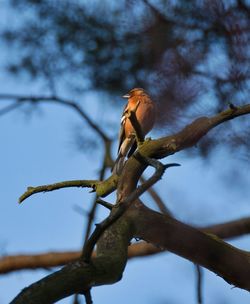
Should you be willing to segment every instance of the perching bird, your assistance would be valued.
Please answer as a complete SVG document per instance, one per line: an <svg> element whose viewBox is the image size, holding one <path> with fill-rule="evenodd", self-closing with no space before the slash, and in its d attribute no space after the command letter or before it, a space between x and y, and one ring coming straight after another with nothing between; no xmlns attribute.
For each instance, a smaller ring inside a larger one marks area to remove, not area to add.
<svg viewBox="0 0 250 304"><path fill-rule="evenodd" d="M119 137L118 157L117 158L113 170L116 174L120 175L125 161L126 156L130 157L136 149L137 147L134 129L127 115L130 110L136 109L135 115L140 126L142 132L144 136L152 129L155 121L155 105L148 94L144 89L140 88L134 88L128 93L123 96L123 98L128 98L128 103L124 109L123 114L121 120L121 127Z"/></svg>

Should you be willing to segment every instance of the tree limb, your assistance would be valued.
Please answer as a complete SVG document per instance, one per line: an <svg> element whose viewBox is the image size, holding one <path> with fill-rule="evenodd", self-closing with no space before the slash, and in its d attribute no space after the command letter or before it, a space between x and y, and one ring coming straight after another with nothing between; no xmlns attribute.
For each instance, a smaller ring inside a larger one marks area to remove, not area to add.
<svg viewBox="0 0 250 304"><path fill-rule="evenodd" d="M13 103L1 109L0 110L0 116L5 115L5 114L10 112L20 107L22 104L18 102L14 102L16 103Z"/></svg>
<svg viewBox="0 0 250 304"><path fill-rule="evenodd" d="M64 188L75 187L84 187L91 188L95 189L96 188L99 181L95 180L73 180L71 181L67 181L55 183L53 184L43 185L35 187L28 187L26 192L19 198L19 203L23 202L26 199L32 195L38 193L43 192L47 192L56 190Z"/></svg>
<svg viewBox="0 0 250 304"><path fill-rule="evenodd" d="M75 102L71 100L67 100L63 98L56 96L28 96L12 94L0 94L0 99L5 100L14 100L18 103L28 102L39 103L44 102L55 103L70 107L71 108L75 110L88 124L103 140L105 142L109 142L110 140L108 137L98 125L93 122L90 118L85 112L80 105Z"/></svg>
<svg viewBox="0 0 250 304"><path fill-rule="evenodd" d="M157 192L153 187L150 187L148 190L148 192L151 197L155 202L160 211L164 214L167 214L172 215L170 210L167 207L164 202L161 198L159 194ZM145 182L145 179L142 175L140 179L141 182Z"/></svg>
<svg viewBox="0 0 250 304"><path fill-rule="evenodd" d="M202 304L203 301L202 300L203 296L202 298L202 287L203 275L201 266L197 265L194 265L195 267L197 279L196 278L197 282L196 284L197 294L197 304Z"/></svg>
<svg viewBox="0 0 250 304"><path fill-rule="evenodd" d="M132 210L130 215L136 217L136 237L140 238L153 244L163 250L168 250L208 269L212 271L221 277L230 284L232 284L237 287L250 291L250 282L249 278L250 274L250 253L236 248L218 238L218 237L209 233L206 233L180 222L173 218L156 212L144 206L141 202L137 201L137 203L131 207Z"/></svg>
<svg viewBox="0 0 250 304"><path fill-rule="evenodd" d="M50 252L41 254L29 255L11 255L0 258L0 274L5 274L14 271L43 268L49 268L59 266L61 266L79 259L81 255L81 251L70 251L66 252ZM199 228L201 230L215 235L221 238L229 239L242 236L250 233L250 216L245 218L239 219L220 224ZM163 252L163 251L149 243L144 242L141 242L130 245L128 248L128 258L144 257L150 255L157 254ZM94 252L92 257L96 257L96 252Z"/></svg>
<svg viewBox="0 0 250 304"><path fill-rule="evenodd" d="M105 230L121 217L136 199L146 191L155 183L161 178L164 173L166 168L177 166L180 164L173 164L163 165L158 161L151 159L141 157L143 161L147 163L155 168L155 172L146 182L141 185L130 194L126 197L118 197L116 205L114 205L110 214L104 221L97 225L94 231L90 237L86 242L83 249L82 257L85 262L89 262L95 245L102 234Z"/></svg>

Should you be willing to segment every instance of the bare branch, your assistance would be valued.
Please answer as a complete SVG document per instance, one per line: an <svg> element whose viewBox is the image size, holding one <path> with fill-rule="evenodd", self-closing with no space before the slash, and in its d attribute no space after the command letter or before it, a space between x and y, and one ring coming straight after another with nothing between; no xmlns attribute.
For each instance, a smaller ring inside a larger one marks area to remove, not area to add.
<svg viewBox="0 0 250 304"><path fill-rule="evenodd" d="M152 186L148 190L148 192L152 198L155 202L159 209L163 214L167 214L171 215L171 212L167 207L159 195ZM145 179L142 175L140 179L143 184L145 181Z"/></svg>
<svg viewBox="0 0 250 304"><path fill-rule="evenodd" d="M85 235L84 239L83 248L90 234L91 229L93 221L94 220L97 208L97 201L98 195L97 192L92 202L92 206L89 212ZM104 156L102 162L101 169L99 173L99 178L97 178L101 181L104 179L106 170L108 166L108 163L107 158L110 159L110 145L105 145L105 151Z"/></svg>
<svg viewBox="0 0 250 304"><path fill-rule="evenodd" d="M107 202L99 198L97 198L96 202L101 205L110 210L113 210L111 209L115 206L114 205Z"/></svg>
<svg viewBox="0 0 250 304"><path fill-rule="evenodd" d="M0 94L0 99L5 100L16 100L17 103L29 102L38 103L44 102L55 103L63 105L70 107L76 111L88 124L103 140L105 142L106 142L110 141L109 137L105 134L101 128L90 119L90 118L85 112L80 105L75 102L61 98L57 96L27 96L11 94Z"/></svg>
<svg viewBox="0 0 250 304"><path fill-rule="evenodd" d="M197 302L198 304L202 304L203 300L202 302L202 277L203 279L202 272L202 268L198 265L194 265L196 270L197 279L197 283L196 287L197 291Z"/></svg>
<svg viewBox="0 0 250 304"><path fill-rule="evenodd" d="M5 107L0 110L0 116L4 115L20 107L22 104L18 102L14 102L16 103L13 103Z"/></svg>
<svg viewBox="0 0 250 304"><path fill-rule="evenodd" d="M26 199L32 195L38 193L43 192L47 192L56 190L64 188L75 187L79 187L83 188L84 187L91 188L95 189L96 188L99 181L95 180L73 180L71 181L67 181L55 183L53 184L43 185L35 187L28 187L26 192L19 198L19 203L23 202Z"/></svg>
<svg viewBox="0 0 250 304"><path fill-rule="evenodd" d="M161 214L151 210L138 201L137 203L131 207L135 213L134 215L136 219L135 223L137 230L135 237L145 240L164 250L164 249L183 257L212 271L221 277L229 283L246 290L250 290L249 274L250 272L250 256L249 252L238 249L226 243L213 234L206 233L180 222L177 220L166 215ZM136 211L139 214L136 216Z"/></svg>
<svg viewBox="0 0 250 304"><path fill-rule="evenodd" d="M151 187L155 183L161 178L164 173L166 168L178 165L179 164L170 164L165 166L158 161L149 158L145 158L141 156L141 160L145 161L156 169L154 174L143 184L136 189L128 196L124 198L118 196L118 200L116 205L112 209L111 214L101 223L96 225L96 228L90 237L85 244L82 256L85 262L89 263L91 256L92 252L96 243L104 231L111 225L119 218L120 218L136 199Z"/></svg>
<svg viewBox="0 0 250 304"><path fill-rule="evenodd" d="M195 120L190 124L186 126L183 130L173 135L154 140L145 141L140 147L140 153L147 156L147 157L160 159L173 154L180 151L193 146L197 144L200 139L204 136L211 130L220 124L233 119L240 116L250 114L250 103L241 107L237 107L236 109L228 109L212 117L201 117ZM132 158L126 163L127 167ZM135 163L132 165L137 167Z"/></svg>
<svg viewBox="0 0 250 304"><path fill-rule="evenodd" d="M38 186L36 187L28 187L26 192L19 198L19 203L23 202L26 199L32 195L38 193L43 192L47 192L57 190L62 188L77 187L84 187L91 188L94 190L91 192L96 192L97 196L104 197L108 195L113 192L116 188L117 184L117 176L113 175L112 174L109 178L103 181L93 180L77 180L65 181L52 184Z"/></svg>
<svg viewBox="0 0 250 304"><path fill-rule="evenodd" d="M90 289L89 289L85 292L84 293L86 304L92 304L93 303L91 295Z"/></svg>
<svg viewBox="0 0 250 304"><path fill-rule="evenodd" d="M118 194L126 198L136 187L139 179L146 168L148 164L140 162L138 155L142 155L145 157L160 159L176 153L180 151L193 146L212 129L218 125L228 120L233 119L239 116L249 114L250 112L250 104L234 109L229 109L210 118L206 117L198 118L179 132L173 135L154 140L149 140L145 141L140 145L139 150L134 153L125 164L122 175L120 177L118 187Z"/></svg>
<svg viewBox="0 0 250 304"><path fill-rule="evenodd" d="M9 272L27 269L49 268L63 265L76 260L80 258L81 254L81 251L70 251L68 252L53 252L41 254L31 255L15 255L3 257L0 260L0 274L10 273ZM200 230L213 234L221 238L229 239L242 236L250 233L250 216L245 218L239 219L232 221L207 227L200 228ZM154 254L162 253L163 251L149 243L143 242L132 244L132 245L128 247L128 257L129 259L138 257L142 257ZM92 258L96 256L95 251L92 255Z"/></svg>

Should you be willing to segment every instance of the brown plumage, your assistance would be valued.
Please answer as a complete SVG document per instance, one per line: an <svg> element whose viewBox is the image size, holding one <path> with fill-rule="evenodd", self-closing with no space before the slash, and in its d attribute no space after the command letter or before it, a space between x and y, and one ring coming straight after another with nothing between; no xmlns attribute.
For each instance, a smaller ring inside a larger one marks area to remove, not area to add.
<svg viewBox="0 0 250 304"><path fill-rule="evenodd" d="M119 175L122 170L126 156L130 157L137 148L135 137L135 132L133 127L129 119L126 115L128 111L134 109L138 102L139 102L138 106L136 110L136 117L139 124L142 132L144 136L152 129L154 124L155 118L155 106L153 102L148 94L144 89L140 88L134 88L127 94L122 97L128 98L128 103L124 109L123 114L121 120L121 127L119 137L118 157L117 157L113 171L114 172Z"/></svg>

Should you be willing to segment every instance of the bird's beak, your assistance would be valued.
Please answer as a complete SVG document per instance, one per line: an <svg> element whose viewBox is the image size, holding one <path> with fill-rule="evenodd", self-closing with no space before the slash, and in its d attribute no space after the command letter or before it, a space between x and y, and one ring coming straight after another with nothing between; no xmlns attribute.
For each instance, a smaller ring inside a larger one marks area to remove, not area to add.
<svg viewBox="0 0 250 304"><path fill-rule="evenodd" d="M130 98L130 94L128 93L122 96L124 98Z"/></svg>

